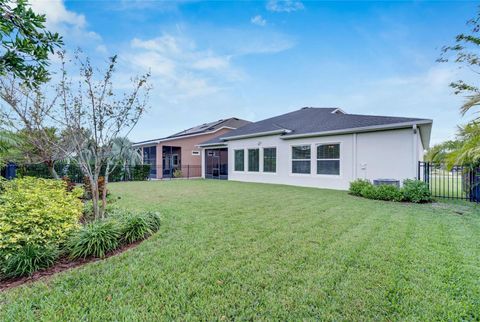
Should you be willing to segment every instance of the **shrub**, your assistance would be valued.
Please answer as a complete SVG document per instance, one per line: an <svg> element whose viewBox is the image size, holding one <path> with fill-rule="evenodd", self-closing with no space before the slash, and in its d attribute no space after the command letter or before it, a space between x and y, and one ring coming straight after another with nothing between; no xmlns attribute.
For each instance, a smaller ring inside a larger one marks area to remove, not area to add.
<svg viewBox="0 0 480 322"><path fill-rule="evenodd" d="M72 258L85 258L90 256L103 258L108 252L112 251L118 247L121 233L118 223L113 220L99 220L87 224L74 235L70 239L67 244L67 248L69 253Z"/></svg>
<svg viewBox="0 0 480 322"><path fill-rule="evenodd" d="M159 213L155 212L147 212L145 215L148 221L149 226L153 233L159 230L161 223L161 221Z"/></svg>
<svg viewBox="0 0 480 322"><path fill-rule="evenodd" d="M59 254L58 247L51 245L43 246L28 244L18 249L10 256L5 259L1 268L3 276L7 278L29 276L41 269L45 269L53 265Z"/></svg>
<svg viewBox="0 0 480 322"><path fill-rule="evenodd" d="M431 202L432 198L431 193L429 189L428 184L420 180L407 179L403 183L402 191L403 195L405 201L416 203L420 203Z"/></svg>
<svg viewBox="0 0 480 322"><path fill-rule="evenodd" d="M90 180L85 176L83 180L84 184L85 198L87 199L91 199L92 197L92 188L90 182ZM102 198L104 188L105 189L106 189L105 180L106 179L102 176L101 175L98 179L98 183L99 197ZM107 191L107 196L108 194L108 189Z"/></svg>
<svg viewBox="0 0 480 322"><path fill-rule="evenodd" d="M28 244L43 246L63 243L71 233L79 229L79 220L82 214L82 204L75 194L67 192L63 181L59 180L42 179L30 177L12 180L5 184L5 190L0 196L0 252L6 257Z"/></svg>
<svg viewBox="0 0 480 322"><path fill-rule="evenodd" d="M362 193L361 193L364 188L368 186L372 186L371 182L369 180L363 179L357 179L357 180L350 182L350 185L349 190L350 194L357 196L362 196Z"/></svg>
<svg viewBox="0 0 480 322"><path fill-rule="evenodd" d="M150 173L151 165L147 164L144 164L140 165L135 165L132 170L131 168L133 180L138 181L148 180Z"/></svg>
<svg viewBox="0 0 480 322"><path fill-rule="evenodd" d="M176 178L181 178L183 175L181 170L177 169L175 169L173 173L173 177Z"/></svg>
<svg viewBox="0 0 480 322"><path fill-rule="evenodd" d="M377 187L372 184L370 184L364 186L361 191L361 196L365 198L372 199L377 199Z"/></svg>
<svg viewBox="0 0 480 322"><path fill-rule="evenodd" d="M70 192L76 187L76 183L71 181L71 179L67 176L63 176L62 179L65 183L66 185L66 189L69 193Z"/></svg>
<svg viewBox="0 0 480 322"><path fill-rule="evenodd" d="M122 241L126 243L132 243L136 241L144 239L153 233L150 227L150 223L147 216L138 214L130 214L125 216L122 223Z"/></svg>
<svg viewBox="0 0 480 322"><path fill-rule="evenodd" d="M375 187L376 191L376 196L375 194L376 199L380 200L391 201L402 201L403 199L403 195L401 189L395 185L388 185L384 184Z"/></svg>

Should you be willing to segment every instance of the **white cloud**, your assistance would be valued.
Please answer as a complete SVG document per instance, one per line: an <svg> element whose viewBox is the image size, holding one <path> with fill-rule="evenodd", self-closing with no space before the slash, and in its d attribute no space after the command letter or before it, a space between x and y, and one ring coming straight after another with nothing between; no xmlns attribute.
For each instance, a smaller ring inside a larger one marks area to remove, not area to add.
<svg viewBox="0 0 480 322"><path fill-rule="evenodd" d="M250 21L252 24L260 26L266 26L267 22L261 15L257 15L253 17L252 17Z"/></svg>
<svg viewBox="0 0 480 322"><path fill-rule="evenodd" d="M218 92L228 83L242 78L242 73L231 65L229 56L218 55L211 50L203 50L198 48L194 41L186 37L169 34L163 34L162 36L151 39L144 39L134 38L130 44L130 51L121 55L133 70L151 71L153 86L160 89L157 93L161 98L175 104L180 100L190 99L194 97L210 95Z"/></svg>
<svg viewBox="0 0 480 322"><path fill-rule="evenodd" d="M96 33L87 29L87 24L85 16L69 10L66 7L63 0L31 0L29 3L31 4L32 8L36 13L45 14L46 16L46 27L51 31L57 32L64 37L64 41L68 41L73 45L78 45L83 44L84 41L100 41L101 37Z"/></svg>
<svg viewBox="0 0 480 322"><path fill-rule="evenodd" d="M266 6L267 10L275 12L292 12L305 9L304 8L304 6L302 2L297 0L269 0Z"/></svg>

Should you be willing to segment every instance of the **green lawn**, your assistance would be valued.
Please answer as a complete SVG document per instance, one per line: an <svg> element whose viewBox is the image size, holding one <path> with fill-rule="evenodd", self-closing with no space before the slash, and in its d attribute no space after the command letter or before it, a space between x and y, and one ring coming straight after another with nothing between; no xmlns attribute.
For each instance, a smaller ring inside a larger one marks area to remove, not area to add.
<svg viewBox="0 0 480 322"><path fill-rule="evenodd" d="M280 320L323 319L332 320L480 320L480 211L468 204L438 204L416 205L375 201L353 197L344 192L285 186L198 180L178 180L165 182L137 182L112 184L110 188L114 195L121 197L118 204L133 209L160 210L163 217L163 225L159 232L141 245L118 256L60 274L53 278L0 293L0 320L18 321L31 320L194 320L271 319Z"/></svg>

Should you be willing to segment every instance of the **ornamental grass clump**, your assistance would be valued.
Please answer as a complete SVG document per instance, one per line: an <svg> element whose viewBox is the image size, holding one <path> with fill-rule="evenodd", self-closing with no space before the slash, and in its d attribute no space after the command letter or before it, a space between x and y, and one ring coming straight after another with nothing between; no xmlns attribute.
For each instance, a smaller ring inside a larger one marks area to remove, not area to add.
<svg viewBox="0 0 480 322"><path fill-rule="evenodd" d="M150 223L148 217L142 214L129 214L123 218L122 223L122 228L121 237L123 242L129 244L146 238L153 233L150 227Z"/></svg>
<svg viewBox="0 0 480 322"><path fill-rule="evenodd" d="M75 234L70 239L67 244L67 249L71 257L75 259L80 258L95 257L102 258L106 256L106 254L116 249L120 245L121 230L117 221L109 219L110 220L98 220L87 224Z"/></svg>
<svg viewBox="0 0 480 322"><path fill-rule="evenodd" d="M158 231L160 228L161 223L160 214L157 212L150 212L152 211L148 212L145 215L147 219L150 229L154 232Z"/></svg>
<svg viewBox="0 0 480 322"><path fill-rule="evenodd" d="M30 276L37 271L51 267L55 262L59 255L58 247L54 245L41 246L39 245L28 244L18 249L4 260L0 268L2 270L0 275L6 278L12 278L17 277Z"/></svg>

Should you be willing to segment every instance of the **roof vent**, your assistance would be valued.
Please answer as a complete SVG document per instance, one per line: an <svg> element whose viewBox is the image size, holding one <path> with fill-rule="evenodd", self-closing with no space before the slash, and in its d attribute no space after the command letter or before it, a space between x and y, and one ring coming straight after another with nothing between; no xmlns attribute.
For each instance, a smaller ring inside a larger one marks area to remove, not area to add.
<svg viewBox="0 0 480 322"><path fill-rule="evenodd" d="M337 108L330 113L335 114L348 114L346 113L342 110L343 109L338 108Z"/></svg>

